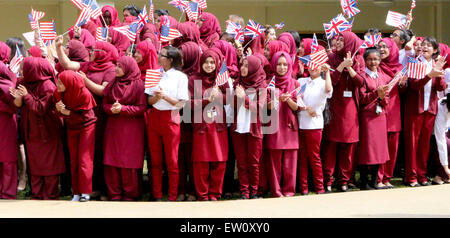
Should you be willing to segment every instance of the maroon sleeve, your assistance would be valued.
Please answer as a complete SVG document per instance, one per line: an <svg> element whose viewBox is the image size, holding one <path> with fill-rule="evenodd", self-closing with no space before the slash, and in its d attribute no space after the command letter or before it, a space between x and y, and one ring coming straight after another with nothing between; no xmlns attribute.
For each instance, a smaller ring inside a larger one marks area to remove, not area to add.
<svg viewBox="0 0 450 238"><path fill-rule="evenodd" d="M142 83L141 87L137 87L135 91L136 99L136 103L132 105L122 105L120 115L129 116L136 116L143 115L145 111L147 102L146 101L146 96L144 92L144 87Z"/></svg>
<svg viewBox="0 0 450 238"><path fill-rule="evenodd" d="M428 75L421 79L418 79L408 78L408 84L410 87L411 88L415 90L419 90L425 86L428 82L430 80L432 80Z"/></svg>
<svg viewBox="0 0 450 238"><path fill-rule="evenodd" d="M28 106L30 111L40 116L44 116L48 111L53 104L53 93L56 88L56 87L53 83L48 80L43 83L43 84L39 90L41 90L41 94L39 95L33 95L29 90L28 95L24 96L24 103Z"/></svg>

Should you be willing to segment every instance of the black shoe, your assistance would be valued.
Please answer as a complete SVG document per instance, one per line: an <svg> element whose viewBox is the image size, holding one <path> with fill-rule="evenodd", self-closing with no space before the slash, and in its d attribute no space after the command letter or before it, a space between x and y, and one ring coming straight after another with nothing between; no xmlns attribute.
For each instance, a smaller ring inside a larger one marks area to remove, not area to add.
<svg viewBox="0 0 450 238"><path fill-rule="evenodd" d="M361 185L360 190L373 190L376 189L372 187L367 184L365 185Z"/></svg>
<svg viewBox="0 0 450 238"><path fill-rule="evenodd" d="M374 187L373 188L377 190L384 189L388 189L388 186L384 185L385 186L380 186L374 185Z"/></svg>
<svg viewBox="0 0 450 238"><path fill-rule="evenodd" d="M161 202L163 200L160 198L158 198L153 200L156 202Z"/></svg>
<svg viewBox="0 0 450 238"><path fill-rule="evenodd" d="M263 198L257 195L253 195L249 198L252 199L261 199Z"/></svg>
<svg viewBox="0 0 450 238"><path fill-rule="evenodd" d="M407 186L412 187L419 187L422 186L418 183L414 184L415 183L403 183Z"/></svg>
<svg viewBox="0 0 450 238"><path fill-rule="evenodd" d="M432 185L440 185L444 184L444 181L441 181L441 183L435 182L437 181L432 180Z"/></svg>
<svg viewBox="0 0 450 238"><path fill-rule="evenodd" d="M223 199L226 200L231 200L232 198L232 194L230 193L226 193L225 195L224 193Z"/></svg>
<svg viewBox="0 0 450 238"><path fill-rule="evenodd" d="M427 180L426 182L419 184L422 186L430 186L431 185Z"/></svg>
<svg viewBox="0 0 450 238"><path fill-rule="evenodd" d="M90 200L90 198L85 196L81 196L80 200L78 201L82 202L86 202Z"/></svg>
<svg viewBox="0 0 450 238"><path fill-rule="evenodd" d="M356 185L352 184L354 183L350 183L347 185L349 189L356 189L357 188Z"/></svg>

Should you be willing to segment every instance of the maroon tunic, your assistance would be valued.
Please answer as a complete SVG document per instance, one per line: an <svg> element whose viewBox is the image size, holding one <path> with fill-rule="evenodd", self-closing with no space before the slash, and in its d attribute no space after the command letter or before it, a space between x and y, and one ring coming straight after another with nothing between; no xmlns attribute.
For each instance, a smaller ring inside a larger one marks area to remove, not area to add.
<svg viewBox="0 0 450 238"><path fill-rule="evenodd" d="M16 162L17 158L17 122L16 118L17 108L13 105L14 98L10 95L9 90L10 87L15 87L16 83L16 78L14 74L10 71L4 63L0 62L0 130L2 134L0 138L0 148L2 148L0 151L0 163L7 162Z"/></svg>
<svg viewBox="0 0 450 238"><path fill-rule="evenodd" d="M364 74L365 66L363 58L358 53L354 58L352 67L356 72L356 76L351 78L346 68L340 73L337 69L331 74L331 78L333 86L333 94L330 103L330 110L331 116L329 124L325 128L326 138L331 141L345 143L351 143L358 142L359 138L358 105L359 98L358 88L362 86L364 80L362 76ZM350 32L341 33L344 37L344 47L340 52L329 54L329 63L332 68L336 69L344 59L344 55L349 51L353 54L357 50L360 45L356 35ZM350 91L352 95L349 97L344 97L344 91Z"/></svg>
<svg viewBox="0 0 450 238"><path fill-rule="evenodd" d="M40 58L28 57L24 59L23 68L24 80L23 85L27 88L28 93L24 98L24 102L22 108L22 113L21 124L24 135L27 151L27 156L31 175L40 176L49 176L61 174L65 171L64 156L62 145L62 121L57 114L53 97L53 94L56 89L55 84L51 81L55 79L53 68L46 59Z"/></svg>
<svg viewBox="0 0 450 238"><path fill-rule="evenodd" d="M140 70L135 60L130 57L123 56L118 60L125 74L122 78L116 78L115 82L110 84L105 88L104 93L103 109L108 115L107 123L104 138L104 164L111 166L123 168L133 168L135 169L142 168L144 155L144 133L145 129L144 112L146 108L146 97L144 93L144 83L140 78ZM120 114L113 114L111 111L112 105L117 101L122 104L122 108Z"/></svg>
<svg viewBox="0 0 450 238"><path fill-rule="evenodd" d="M387 138L386 109L389 101L389 97L387 94L383 100L378 100L377 87L384 85L390 80L388 76L381 71L378 71L378 78L374 79L365 73L364 78L365 81L364 86L360 88L360 111L359 115L360 123L360 134L358 164L367 165L382 164L389 160L389 156ZM382 111L380 114L376 114L377 105L382 106Z"/></svg>

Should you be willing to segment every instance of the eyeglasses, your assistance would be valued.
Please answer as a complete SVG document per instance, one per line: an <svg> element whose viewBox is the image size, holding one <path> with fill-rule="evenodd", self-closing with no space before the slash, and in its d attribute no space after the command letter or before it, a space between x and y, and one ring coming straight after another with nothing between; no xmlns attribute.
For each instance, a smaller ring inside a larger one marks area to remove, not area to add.
<svg viewBox="0 0 450 238"><path fill-rule="evenodd" d="M399 35L395 33L392 33L390 36L390 38L398 37Z"/></svg>
<svg viewBox="0 0 450 238"><path fill-rule="evenodd" d="M158 54L158 56L162 57L169 58L168 55Z"/></svg>
<svg viewBox="0 0 450 238"><path fill-rule="evenodd" d="M376 48L378 49L382 49L389 48L385 45L377 45Z"/></svg>

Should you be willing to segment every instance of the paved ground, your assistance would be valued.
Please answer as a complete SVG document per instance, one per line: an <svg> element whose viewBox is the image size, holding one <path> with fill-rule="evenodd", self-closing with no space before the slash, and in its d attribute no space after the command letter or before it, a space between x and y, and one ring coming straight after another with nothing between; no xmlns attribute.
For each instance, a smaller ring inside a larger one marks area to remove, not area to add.
<svg viewBox="0 0 450 238"><path fill-rule="evenodd" d="M210 218L290 218L337 217L358 218L381 217L387 218L396 217L450 217L450 204L445 199L450 197L450 185L435 185L426 187L412 188L406 188L372 191L360 191L319 195L299 196L287 198L251 200L237 200L213 202L97 202L93 201L85 203L65 201L0 200L0 218L59 218L111 218L115 217L130 218Z"/></svg>

